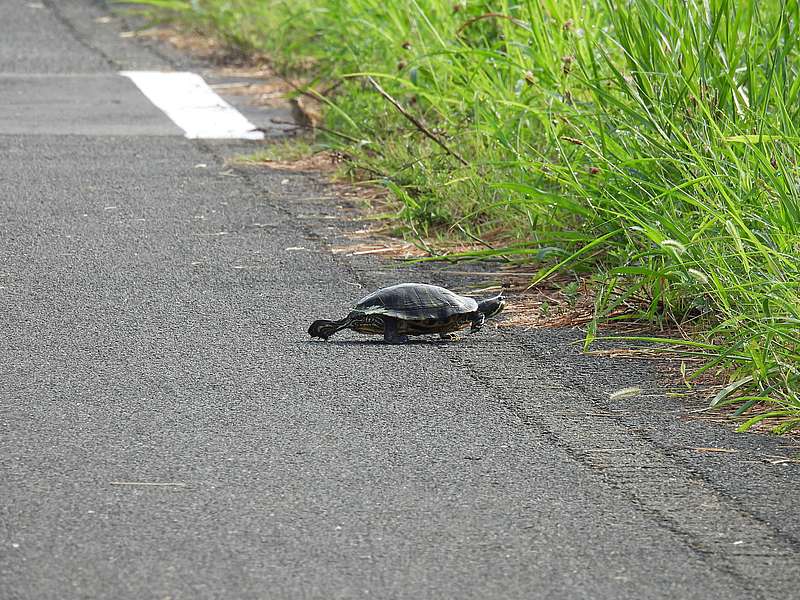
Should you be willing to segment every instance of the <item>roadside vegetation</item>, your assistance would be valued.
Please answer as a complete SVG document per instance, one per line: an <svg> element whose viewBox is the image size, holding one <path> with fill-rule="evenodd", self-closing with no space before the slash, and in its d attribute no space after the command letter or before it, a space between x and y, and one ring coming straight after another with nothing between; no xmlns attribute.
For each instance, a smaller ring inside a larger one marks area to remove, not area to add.
<svg viewBox="0 0 800 600"><path fill-rule="evenodd" d="M713 400L715 406L734 405L745 430L764 419L778 418L777 432L800 426L800 125L800 7L797 0L515 0L152 0L141 3L202 33L217 36L238 53L263 53L278 73L305 81L304 91L325 106L320 138L390 189L400 205L399 216L421 237L447 231L484 243L461 258L497 257L536 263L542 268L538 279L565 268L580 273L595 285L597 320L589 326L588 342L595 338L597 321L644 320L665 327L681 349L707 359L700 371L724 369L731 381Z"/></svg>

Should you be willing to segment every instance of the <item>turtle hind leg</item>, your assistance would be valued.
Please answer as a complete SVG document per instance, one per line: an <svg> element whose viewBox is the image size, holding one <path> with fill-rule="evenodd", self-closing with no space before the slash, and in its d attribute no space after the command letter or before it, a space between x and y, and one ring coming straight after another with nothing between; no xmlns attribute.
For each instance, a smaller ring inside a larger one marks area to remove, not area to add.
<svg viewBox="0 0 800 600"><path fill-rule="evenodd" d="M458 339L455 333L450 332L448 333L440 333L438 337L442 340L451 341Z"/></svg>
<svg viewBox="0 0 800 600"><path fill-rule="evenodd" d="M399 334L397 328L397 318L387 317L384 320L384 339L386 343L393 344L403 344L408 342L408 336Z"/></svg>
<svg viewBox="0 0 800 600"><path fill-rule="evenodd" d="M478 311L472 319L472 325L471 323L470 333L475 333L479 331L485 323L486 317L482 312Z"/></svg>

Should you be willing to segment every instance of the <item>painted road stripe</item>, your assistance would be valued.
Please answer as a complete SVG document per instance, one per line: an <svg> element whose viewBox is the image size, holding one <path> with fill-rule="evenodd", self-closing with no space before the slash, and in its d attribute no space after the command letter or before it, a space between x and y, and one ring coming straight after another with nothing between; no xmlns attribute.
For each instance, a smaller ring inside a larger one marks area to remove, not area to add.
<svg viewBox="0 0 800 600"><path fill-rule="evenodd" d="M192 139L241 139L260 140L265 138L263 132L255 130L255 126L233 107L215 93L200 76L194 73L183 72L124 71L119 74L129 78L150 101L161 110L179 127L185 131L185 137Z"/></svg>

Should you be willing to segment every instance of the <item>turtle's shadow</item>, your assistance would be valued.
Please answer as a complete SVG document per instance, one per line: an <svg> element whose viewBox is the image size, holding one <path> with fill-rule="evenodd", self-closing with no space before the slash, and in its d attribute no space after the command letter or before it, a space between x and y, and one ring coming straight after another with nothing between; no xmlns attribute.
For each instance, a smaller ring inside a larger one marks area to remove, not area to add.
<svg viewBox="0 0 800 600"><path fill-rule="evenodd" d="M402 344L390 344L381 339L349 340L315 340L306 340L306 344L327 344L337 346L398 346L421 345L443 345L457 343L457 341L451 340L429 339L412 339Z"/></svg>

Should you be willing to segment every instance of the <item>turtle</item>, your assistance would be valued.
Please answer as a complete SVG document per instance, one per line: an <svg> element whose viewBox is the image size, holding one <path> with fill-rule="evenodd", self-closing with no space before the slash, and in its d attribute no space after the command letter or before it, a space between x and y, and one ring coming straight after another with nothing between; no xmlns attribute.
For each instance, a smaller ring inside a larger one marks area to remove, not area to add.
<svg viewBox="0 0 800 600"><path fill-rule="evenodd" d="M403 283L380 289L361 299L344 319L334 321L321 319L313 322L307 332L313 337L325 340L340 330L350 329L359 333L383 335L386 342L396 344L407 343L409 335L439 334L442 339L451 339L454 332L470 325L471 333L479 332L486 318L495 316L504 309L506 302L502 294L482 300L459 295L443 287L418 283Z"/></svg>

